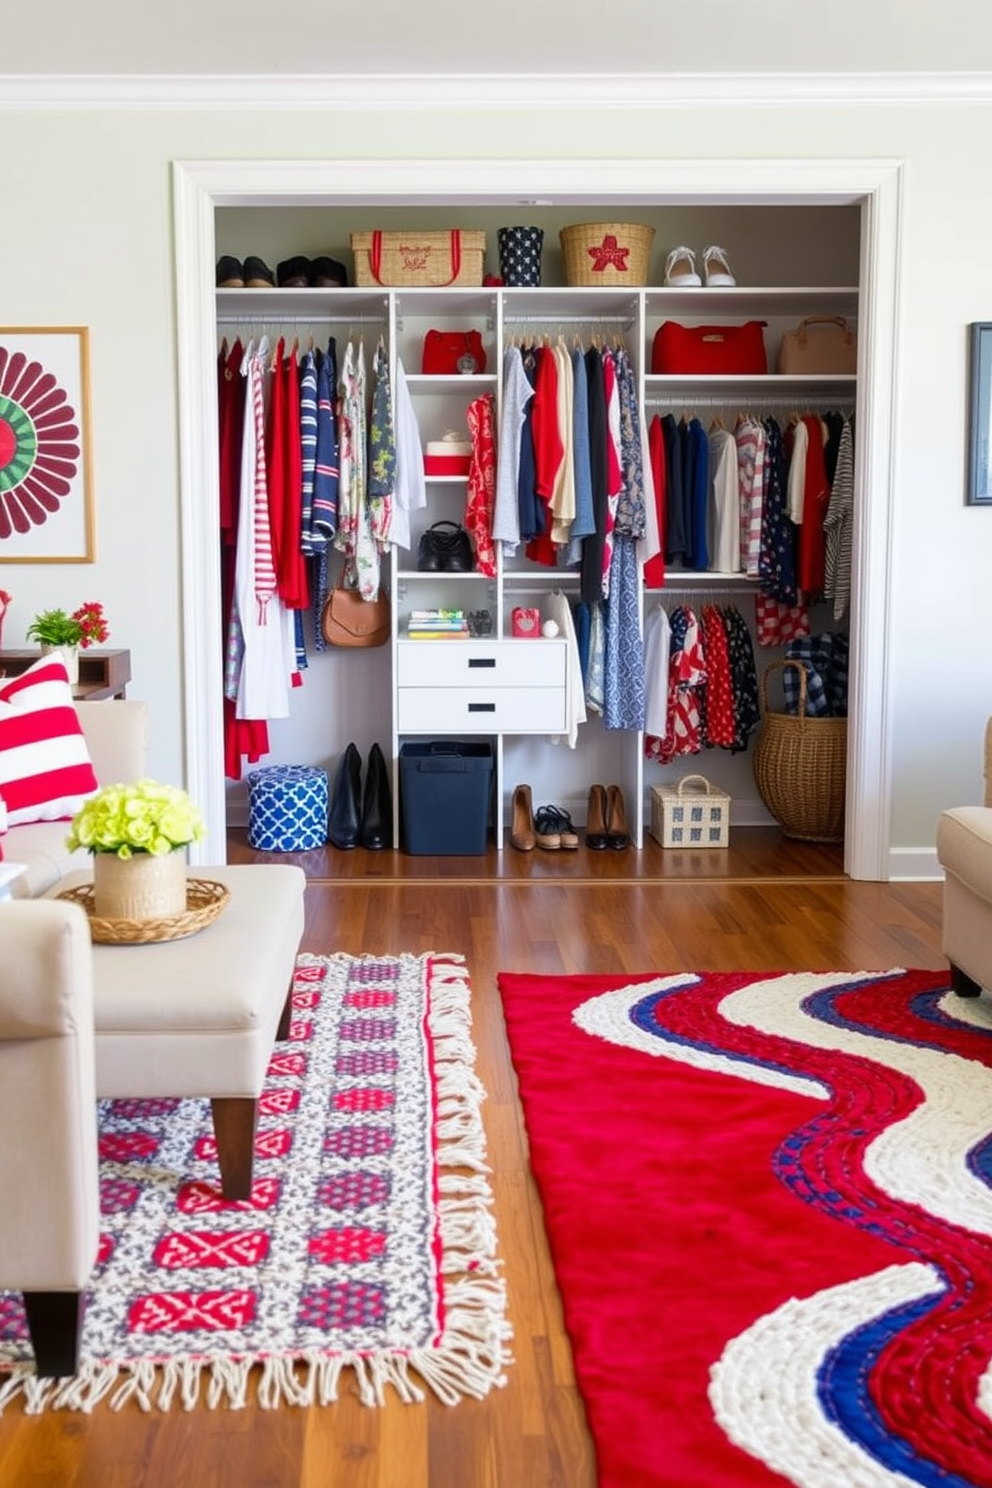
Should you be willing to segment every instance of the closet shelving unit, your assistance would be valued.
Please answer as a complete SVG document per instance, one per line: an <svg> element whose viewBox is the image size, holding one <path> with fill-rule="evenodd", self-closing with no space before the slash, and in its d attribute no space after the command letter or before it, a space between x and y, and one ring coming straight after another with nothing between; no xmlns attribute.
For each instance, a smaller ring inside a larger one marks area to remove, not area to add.
<svg viewBox="0 0 992 1488"><path fill-rule="evenodd" d="M856 328L859 290L849 286L701 288L513 288L495 287L220 290L216 293L218 331L293 336L325 345L327 337L386 336L394 385L400 357L424 444L452 430L466 433L465 411L471 401L489 390L500 407L503 350L512 337L564 339L622 338L638 377L640 405L646 421L657 412L721 412L731 420L748 409L787 416L795 410L855 406L856 378L840 376L780 376L773 371L761 377L660 376L650 373L652 339L666 318L686 324L732 324L753 319L763 320L769 367L774 368L781 334L807 315L843 316ZM539 605L554 590L578 596L578 574L531 564L522 551L508 558L497 549L496 575L420 573L415 566L419 537L434 520L463 518L467 483L465 477L428 477L426 510L411 514L411 550L393 549L388 573L394 601L391 670L394 842L399 845L399 751L405 739L473 735L492 738L495 764L494 840L502 846L509 803L516 783L531 782L535 801L557 801L582 823L589 785L598 781L622 786L634 845L641 846L649 813L649 787L691 772L692 761L680 759L665 767L645 759L643 734L607 730L590 714L574 751L556 737L565 722L567 665L564 641L511 639L511 612L516 604ZM420 372L423 339L430 328L466 330L479 329L488 355L484 374L430 377ZM404 637L411 608L432 606L490 610L492 637L459 641L412 641ZM757 585L743 574L669 570L664 590L642 590L641 606L665 598L695 600L753 596ZM749 756L736 756L736 766L751 780ZM336 757L349 741L342 736L328 751Z"/></svg>

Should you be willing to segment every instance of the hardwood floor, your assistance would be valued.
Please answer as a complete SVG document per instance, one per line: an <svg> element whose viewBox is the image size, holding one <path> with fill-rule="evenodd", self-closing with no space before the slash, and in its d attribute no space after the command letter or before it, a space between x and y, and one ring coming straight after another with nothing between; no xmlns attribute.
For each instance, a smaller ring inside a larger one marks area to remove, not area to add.
<svg viewBox="0 0 992 1488"><path fill-rule="evenodd" d="M489 1096L484 1107L500 1244L515 1336L507 1385L482 1402L365 1409L351 1395L330 1408L298 1409L143 1413L133 1404L116 1413L102 1403L90 1417L64 1412L31 1417L15 1402L0 1419L0 1481L4 1488L202 1488L235 1484L244 1488L509 1488L595 1488L595 1469L533 1183L495 980L498 970L619 973L655 970L877 969L898 965L940 969L940 884L853 884L842 876L836 850L754 839L736 831L732 848L707 854L664 853L655 845L641 853L502 854L486 859L433 859L330 850L300 856L308 872L306 949L318 953L458 951L466 957L472 984L477 1067ZM255 857L236 833L229 848L232 862Z"/></svg>

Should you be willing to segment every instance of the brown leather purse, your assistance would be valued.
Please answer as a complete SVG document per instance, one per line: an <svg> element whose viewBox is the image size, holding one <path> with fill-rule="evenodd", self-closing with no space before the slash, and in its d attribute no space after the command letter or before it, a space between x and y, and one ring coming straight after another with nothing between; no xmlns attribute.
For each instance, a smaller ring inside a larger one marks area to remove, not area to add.
<svg viewBox="0 0 992 1488"><path fill-rule="evenodd" d="M389 592L381 587L371 601L364 599L358 589L342 581L327 595L321 615L321 632L328 644L348 648L366 648L384 645L390 640L391 620Z"/></svg>

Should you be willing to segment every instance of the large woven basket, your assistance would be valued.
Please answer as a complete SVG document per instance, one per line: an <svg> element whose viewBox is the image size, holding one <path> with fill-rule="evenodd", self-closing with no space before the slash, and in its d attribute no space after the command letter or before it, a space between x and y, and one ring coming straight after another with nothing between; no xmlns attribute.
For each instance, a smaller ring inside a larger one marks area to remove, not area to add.
<svg viewBox="0 0 992 1488"><path fill-rule="evenodd" d="M788 659L769 663L761 679L762 722L753 753L753 776L764 804L788 837L817 842L843 841L846 780L847 719L806 716L807 668L799 661ZM797 714L775 712L768 707L767 686L770 673L785 667L795 667L801 672Z"/></svg>
<svg viewBox="0 0 992 1488"><path fill-rule="evenodd" d="M389 287L443 287L451 285L480 286L483 281L486 235L484 231L459 229L429 231L415 230L405 231L381 231L352 233L350 242L354 257L355 284L362 288L378 285Z"/></svg>
<svg viewBox="0 0 992 1488"><path fill-rule="evenodd" d="M571 225L562 229L559 234L563 257L565 281L568 286L594 286L613 285L642 286L647 283L651 248L655 229L644 224L600 222Z"/></svg>

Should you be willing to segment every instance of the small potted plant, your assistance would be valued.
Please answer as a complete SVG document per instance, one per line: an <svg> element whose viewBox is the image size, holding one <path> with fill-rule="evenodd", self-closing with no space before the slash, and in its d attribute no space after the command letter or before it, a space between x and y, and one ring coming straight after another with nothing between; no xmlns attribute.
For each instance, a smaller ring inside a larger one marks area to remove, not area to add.
<svg viewBox="0 0 992 1488"><path fill-rule="evenodd" d="M109 629L100 602L86 602L71 613L62 608L55 608L39 612L28 627L26 635L28 640L37 640L44 654L53 650L60 650L71 684L78 682L78 648L86 649L95 644L101 644L109 638Z"/></svg>
<svg viewBox="0 0 992 1488"><path fill-rule="evenodd" d="M133 919L159 918L183 913L187 908L186 847L206 835L202 815L184 790L149 779L130 784L116 784L103 787L86 800L71 822L66 844L70 850L85 849L94 855L94 911L99 917Z"/></svg>

